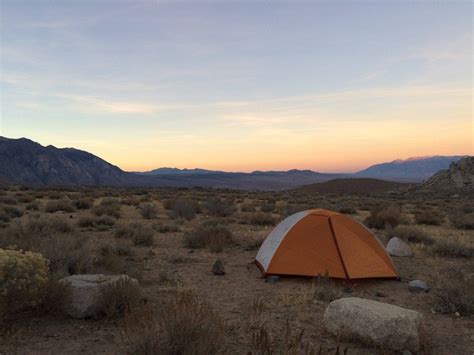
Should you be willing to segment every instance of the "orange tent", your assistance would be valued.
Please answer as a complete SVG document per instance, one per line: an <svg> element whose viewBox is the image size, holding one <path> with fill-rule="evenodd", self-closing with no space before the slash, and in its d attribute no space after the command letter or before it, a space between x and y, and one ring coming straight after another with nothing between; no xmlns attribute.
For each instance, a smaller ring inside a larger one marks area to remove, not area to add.
<svg viewBox="0 0 474 355"><path fill-rule="evenodd" d="M286 218L272 231L264 241L256 257L256 263L265 276L271 275L328 276L334 278L352 279L367 278L398 278L397 272L390 257L376 237L362 225L348 216L335 212L322 209L315 209L297 213Z"/></svg>

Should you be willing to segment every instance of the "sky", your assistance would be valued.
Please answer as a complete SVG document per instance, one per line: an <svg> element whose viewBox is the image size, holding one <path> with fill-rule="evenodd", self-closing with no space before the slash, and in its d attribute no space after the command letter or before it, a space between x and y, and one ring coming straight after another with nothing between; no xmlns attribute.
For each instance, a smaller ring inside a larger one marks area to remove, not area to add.
<svg viewBox="0 0 474 355"><path fill-rule="evenodd" d="M128 171L143 171L159 167L202 168L236 171L305 169L326 172L353 172L375 163L416 156L473 154L473 2L469 1L224 1L85 1L0 0L0 90L0 135L12 138L27 137L42 144L86 150Z"/></svg>

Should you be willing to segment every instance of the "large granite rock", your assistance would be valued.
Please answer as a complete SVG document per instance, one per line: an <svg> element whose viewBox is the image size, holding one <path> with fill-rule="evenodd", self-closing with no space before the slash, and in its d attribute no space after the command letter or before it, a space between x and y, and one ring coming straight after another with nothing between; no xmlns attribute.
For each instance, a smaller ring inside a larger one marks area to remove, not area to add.
<svg viewBox="0 0 474 355"><path fill-rule="evenodd" d="M68 284L69 288L68 298L64 306L64 311L69 315L76 318L85 318L97 315L101 310L102 305L101 292L104 288L115 285L117 283L123 283L130 282L138 285L138 281L125 275L112 275L95 274L91 275L74 275L66 277L60 280L60 282Z"/></svg>
<svg viewBox="0 0 474 355"><path fill-rule="evenodd" d="M360 298L351 297L339 299L330 303L326 310L324 317L324 324L327 330L338 337L349 341L353 340L357 340L371 347L376 347L398 351L407 350L413 352L418 352L420 347L420 332L423 325L423 320L421 315L415 311L384 303Z"/></svg>
<svg viewBox="0 0 474 355"><path fill-rule="evenodd" d="M391 255L393 256L402 257L408 257L413 255L413 253L409 246L402 240L399 237L395 237L390 239L386 247L387 252Z"/></svg>

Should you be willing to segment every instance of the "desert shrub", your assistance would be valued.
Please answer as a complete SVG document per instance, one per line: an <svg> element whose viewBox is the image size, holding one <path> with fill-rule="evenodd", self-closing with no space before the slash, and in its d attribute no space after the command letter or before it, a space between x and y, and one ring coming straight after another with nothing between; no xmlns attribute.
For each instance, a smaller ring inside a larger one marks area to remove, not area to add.
<svg viewBox="0 0 474 355"><path fill-rule="evenodd" d="M123 277L115 282L101 289L100 300L99 313L109 318L114 318L118 316L122 316L126 313L137 307L141 301L141 292L138 283L128 278Z"/></svg>
<svg viewBox="0 0 474 355"><path fill-rule="evenodd" d="M89 216L85 216L78 219L77 225L82 228L90 228L95 226L95 218Z"/></svg>
<svg viewBox="0 0 474 355"><path fill-rule="evenodd" d="M267 213L272 212L274 211L276 206L275 203L275 202L266 201L262 204L261 209L261 211Z"/></svg>
<svg viewBox="0 0 474 355"><path fill-rule="evenodd" d="M290 203L292 204L286 204L282 206L279 210L279 213L282 217L286 217L296 213L310 209L310 206L309 206L305 204L296 204Z"/></svg>
<svg viewBox="0 0 474 355"><path fill-rule="evenodd" d="M417 224L438 225L442 224L444 221L444 217L438 210L429 208L424 208L424 209L416 211L414 217L415 215L415 220Z"/></svg>
<svg viewBox="0 0 474 355"><path fill-rule="evenodd" d="M17 204L17 200L14 198L10 196L3 196L1 197L0 198L0 203L7 205L15 205Z"/></svg>
<svg viewBox="0 0 474 355"><path fill-rule="evenodd" d="M383 229L387 227L391 227L393 228L399 225L403 220L400 206L394 205L385 205L383 206L378 206L372 209L370 215L364 220L364 224L365 224L370 228Z"/></svg>
<svg viewBox="0 0 474 355"><path fill-rule="evenodd" d="M154 230L160 233L172 233L179 232L180 230L178 225L176 224L172 224L154 223L152 227Z"/></svg>
<svg viewBox="0 0 474 355"><path fill-rule="evenodd" d="M127 226L122 226L115 230L115 238L126 238L132 240L133 244L137 245L152 246L154 241L153 237L154 235L153 230L140 224L136 223L132 223Z"/></svg>
<svg viewBox="0 0 474 355"><path fill-rule="evenodd" d="M76 209L81 210L90 209L93 205L93 199L91 198L85 197L81 197L83 198L79 198L73 201L72 204Z"/></svg>
<svg viewBox="0 0 474 355"><path fill-rule="evenodd" d="M71 201L63 199L59 200L52 200L47 202L45 206L45 212L52 213L60 211L66 212L70 213L75 211L75 209L71 202Z"/></svg>
<svg viewBox="0 0 474 355"><path fill-rule="evenodd" d="M59 191L50 191L47 193L47 197L52 200L58 200L63 198L63 193Z"/></svg>
<svg viewBox="0 0 474 355"><path fill-rule="evenodd" d="M51 272L61 274L72 274L87 271L92 259L88 249L88 245L87 240L75 233L71 225L61 218L47 218L43 217L36 219L30 219L12 224L7 228L3 230L0 236L0 247L16 246L19 249L40 253L48 260Z"/></svg>
<svg viewBox="0 0 474 355"><path fill-rule="evenodd" d="M406 226L397 226L396 228L388 232L388 237L390 238L397 237L407 242L423 244L427 245L431 245L434 243L434 239L421 229L416 227Z"/></svg>
<svg viewBox="0 0 474 355"><path fill-rule="evenodd" d="M121 203L118 199L112 198L104 198L100 203L99 205L93 207L92 212L97 216L104 216L104 215L116 218L120 218Z"/></svg>
<svg viewBox="0 0 474 355"><path fill-rule="evenodd" d="M17 218L22 216L23 215L23 211L16 207L8 205L4 206L3 205L0 209L5 214L11 219Z"/></svg>
<svg viewBox="0 0 474 355"><path fill-rule="evenodd" d="M0 222L7 223L11 221L11 217L4 211L1 208L0 211Z"/></svg>
<svg viewBox="0 0 474 355"><path fill-rule="evenodd" d="M432 253L437 256L459 258L470 258L474 255L474 251L472 247L469 247L463 244L458 240L452 239L454 240L442 239L435 242L431 249Z"/></svg>
<svg viewBox="0 0 474 355"><path fill-rule="evenodd" d="M240 206L241 211L244 212L254 212L256 211L256 207L255 207L254 203L242 203Z"/></svg>
<svg viewBox="0 0 474 355"><path fill-rule="evenodd" d="M29 203L25 206L26 210L32 211L33 210L37 210L35 211L39 210L39 203L36 201Z"/></svg>
<svg viewBox="0 0 474 355"><path fill-rule="evenodd" d="M451 224L457 228L470 230L474 229L474 212L470 212L464 213L460 212L450 215L450 217L449 217Z"/></svg>
<svg viewBox="0 0 474 355"><path fill-rule="evenodd" d="M322 277L317 277L314 281L312 286L313 298L320 300L324 302L331 302L335 300L343 297L343 292L341 288L337 285L335 281L327 276Z"/></svg>
<svg viewBox="0 0 474 355"><path fill-rule="evenodd" d="M303 339L304 330L292 326L289 321L286 321L284 329L274 329L271 325L271 323L261 322L251 329L250 336L250 345L253 351L248 354L263 354L267 355L276 354L289 354L293 355L298 354L325 354L327 353L322 351L321 347L318 352L308 344L304 344ZM338 348L335 354L339 354Z"/></svg>
<svg viewBox="0 0 474 355"><path fill-rule="evenodd" d="M235 212L235 208L232 201L227 200L216 197L214 197L206 200L203 204L203 208L206 213L212 216L219 217L225 217L230 215Z"/></svg>
<svg viewBox="0 0 474 355"><path fill-rule="evenodd" d="M250 216L249 217L249 222L254 225L266 226L273 225L276 223L275 219L270 213L266 213L259 211L255 213L254 213Z"/></svg>
<svg viewBox="0 0 474 355"><path fill-rule="evenodd" d="M435 289L433 291L433 302L434 310L441 313L453 313L457 312L461 315L469 315L474 314L474 282L468 282L462 278L462 273L456 272L448 272L450 273L445 273L439 276Z"/></svg>
<svg viewBox="0 0 474 355"><path fill-rule="evenodd" d="M26 251L16 250L8 250L0 249L0 314L12 313L16 313L26 309L34 307L42 303L45 296L45 291L48 280L48 262L41 254Z"/></svg>
<svg viewBox="0 0 474 355"><path fill-rule="evenodd" d="M230 230L224 226L213 221L208 221L196 227L193 231L189 232L184 235L184 242L185 246L193 249L204 248L208 248L213 252L221 252L224 248L224 247L233 243L233 236Z"/></svg>
<svg viewBox="0 0 474 355"><path fill-rule="evenodd" d="M157 206L154 204L150 203L146 203L139 206L139 212L143 218L148 219L153 219L157 218L158 212Z"/></svg>
<svg viewBox="0 0 474 355"><path fill-rule="evenodd" d="M349 205L340 205L337 209L337 210L339 213L348 214L356 214L357 212L355 208Z"/></svg>
<svg viewBox="0 0 474 355"><path fill-rule="evenodd" d="M201 302L197 296L191 291L179 291L174 301L161 311L148 307L143 308L140 312L131 313L126 318L124 329L125 339L132 353L151 354L163 353L170 354L217 354L224 334L224 325L217 313L205 302Z"/></svg>
<svg viewBox="0 0 474 355"><path fill-rule="evenodd" d="M198 208L195 202L183 197L179 197L179 198L166 201L164 205L166 209L171 210L170 216L173 218L183 218L187 220L192 220L195 216L198 210Z"/></svg>
<svg viewBox="0 0 474 355"><path fill-rule="evenodd" d="M104 230L110 227L115 225L116 221L115 219L109 216L95 217L86 216L82 217L78 220L77 225L82 228L96 228L100 230Z"/></svg>

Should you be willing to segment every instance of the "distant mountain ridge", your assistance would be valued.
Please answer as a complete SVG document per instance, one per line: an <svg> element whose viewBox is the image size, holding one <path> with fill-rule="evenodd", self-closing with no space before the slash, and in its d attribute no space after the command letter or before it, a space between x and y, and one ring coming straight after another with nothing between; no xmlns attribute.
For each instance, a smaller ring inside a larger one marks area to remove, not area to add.
<svg viewBox="0 0 474 355"><path fill-rule="evenodd" d="M422 176L441 170L449 160L454 161L459 157L438 157L416 158L375 165L355 174L343 174L321 173L308 170L270 171L254 171L250 173L217 171L196 168L196 169L159 168L151 171L136 173L123 171L118 167L88 152L72 148L57 148L53 146L43 146L27 138L13 139L0 137L0 184L18 184L38 186L128 186L171 187L201 187L255 190L285 190L336 179L360 178L378 174L384 176L377 179L399 181L421 181L420 175L406 173L406 164L410 164L409 172L414 169L423 172ZM428 161L441 158L442 162L435 164L428 164L429 168L423 167ZM332 183L339 190L341 182ZM421 164L415 169L412 164ZM437 170L434 166L443 167Z"/></svg>
<svg viewBox="0 0 474 355"><path fill-rule="evenodd" d="M430 156L428 157L414 157L402 160L395 160L390 162L373 165L354 174L359 177L367 177L393 181L418 182L424 181L439 171L444 170L449 168L450 164L466 156Z"/></svg>

